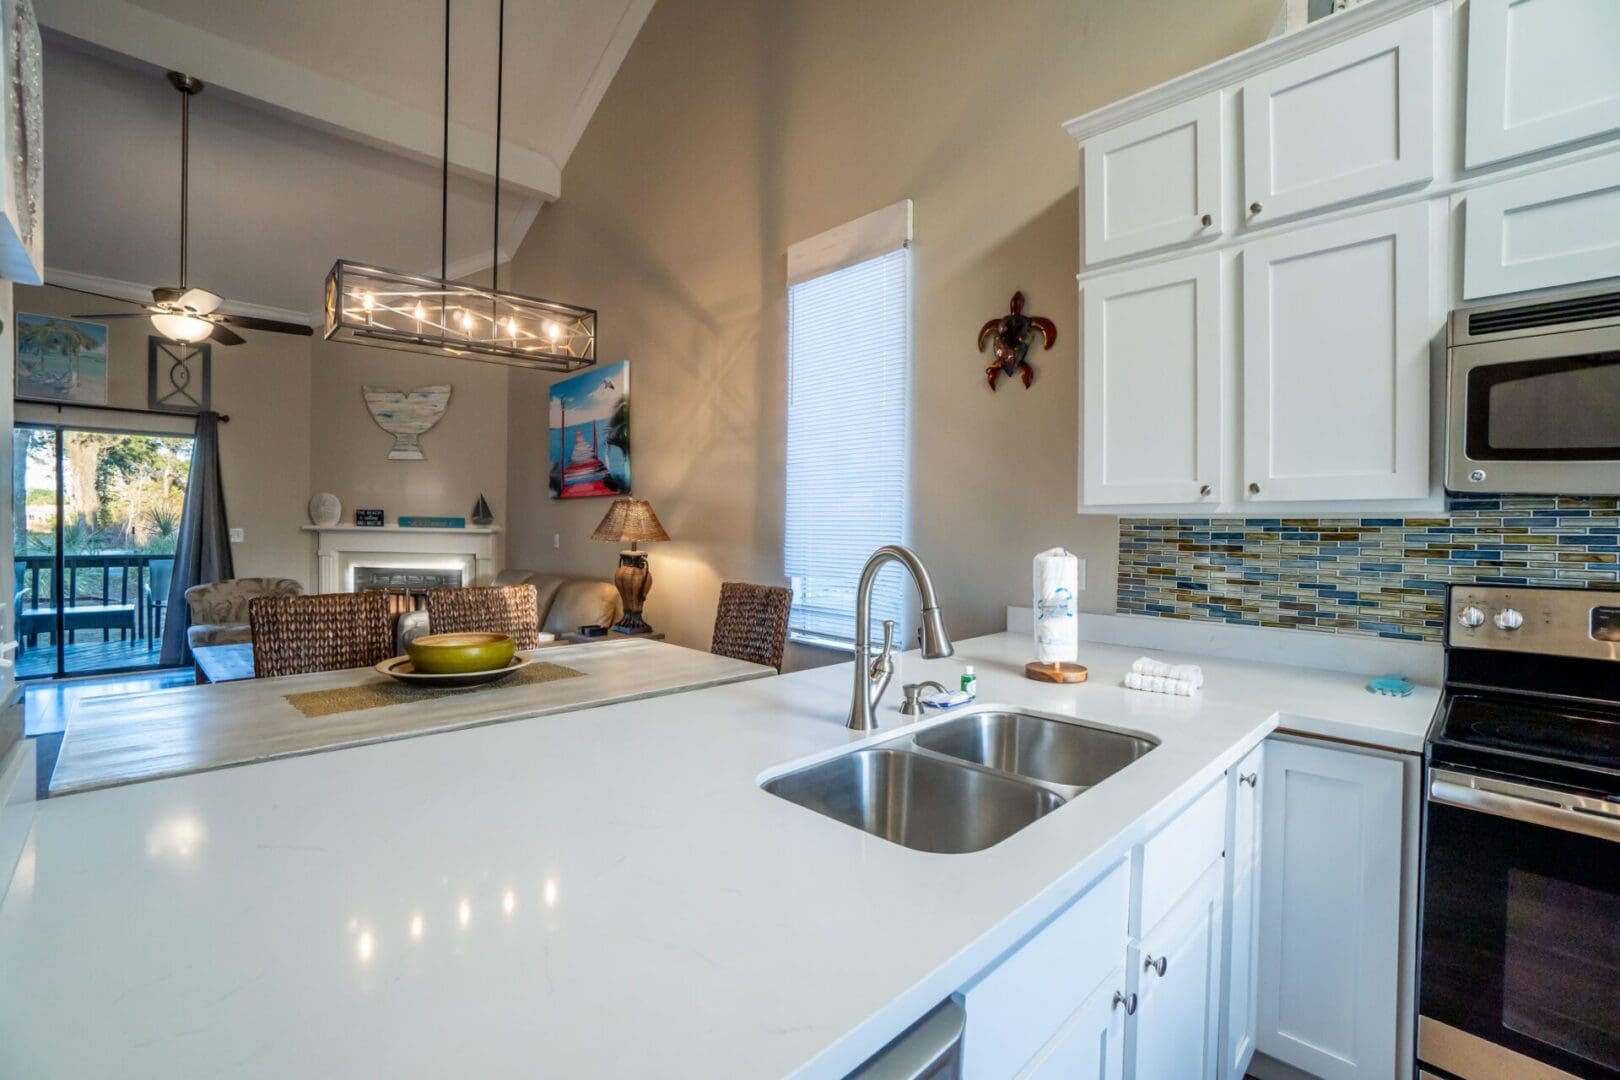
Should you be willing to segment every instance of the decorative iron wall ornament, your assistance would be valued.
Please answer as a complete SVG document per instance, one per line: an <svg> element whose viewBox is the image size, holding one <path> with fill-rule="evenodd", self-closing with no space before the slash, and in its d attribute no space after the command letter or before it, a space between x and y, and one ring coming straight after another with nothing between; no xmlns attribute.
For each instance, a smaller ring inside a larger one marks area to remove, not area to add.
<svg viewBox="0 0 1620 1080"><path fill-rule="evenodd" d="M1031 385L1035 372L1027 361L1033 332L1039 334L1047 351L1053 347L1057 333L1055 325L1050 319L1022 314L1026 297L1019 291L1010 299L1009 314L987 321L978 334L978 349L983 352L987 343L993 341L994 362L985 371L989 387L994 393L999 375L1019 376L1027 390Z"/></svg>
<svg viewBox="0 0 1620 1080"><path fill-rule="evenodd" d="M211 344L189 344L151 335L148 340L148 407L153 410L193 415L211 408Z"/></svg>

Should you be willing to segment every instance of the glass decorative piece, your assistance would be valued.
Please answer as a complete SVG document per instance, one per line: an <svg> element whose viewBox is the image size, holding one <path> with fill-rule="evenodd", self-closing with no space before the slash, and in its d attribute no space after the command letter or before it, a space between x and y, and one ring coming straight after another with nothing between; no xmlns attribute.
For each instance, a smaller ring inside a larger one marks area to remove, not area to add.
<svg viewBox="0 0 1620 1080"><path fill-rule="evenodd" d="M328 274L325 289L325 338L552 371L572 371L595 364L596 311L586 308L460 283L339 260Z"/></svg>

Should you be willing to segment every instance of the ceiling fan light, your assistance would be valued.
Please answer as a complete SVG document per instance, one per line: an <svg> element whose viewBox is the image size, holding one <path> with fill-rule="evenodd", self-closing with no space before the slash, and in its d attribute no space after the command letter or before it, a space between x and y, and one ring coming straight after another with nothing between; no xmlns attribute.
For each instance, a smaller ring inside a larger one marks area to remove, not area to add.
<svg viewBox="0 0 1620 1080"><path fill-rule="evenodd" d="M206 320L183 314L160 313L152 315L151 320L159 334L172 340L187 343L196 343L208 338L214 329L214 324Z"/></svg>

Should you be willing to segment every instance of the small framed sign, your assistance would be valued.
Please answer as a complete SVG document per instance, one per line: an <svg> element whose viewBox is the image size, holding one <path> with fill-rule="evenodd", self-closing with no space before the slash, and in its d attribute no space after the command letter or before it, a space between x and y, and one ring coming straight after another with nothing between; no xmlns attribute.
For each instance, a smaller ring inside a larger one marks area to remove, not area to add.
<svg viewBox="0 0 1620 1080"><path fill-rule="evenodd" d="M355 526L378 527L385 526L385 517L383 509L370 509L356 508L355 513Z"/></svg>

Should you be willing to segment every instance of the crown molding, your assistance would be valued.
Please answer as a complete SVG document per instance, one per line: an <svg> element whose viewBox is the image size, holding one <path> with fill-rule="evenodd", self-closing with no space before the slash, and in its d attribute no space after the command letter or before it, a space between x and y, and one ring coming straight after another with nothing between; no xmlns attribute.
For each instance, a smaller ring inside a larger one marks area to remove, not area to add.
<svg viewBox="0 0 1620 1080"><path fill-rule="evenodd" d="M1067 121L1062 126L1069 135L1080 142L1142 116L1236 85L1263 71L1330 46L1422 9L1451 5L1455 0L1365 0L1356 6L1325 17L1297 31L1268 40L1206 66Z"/></svg>

